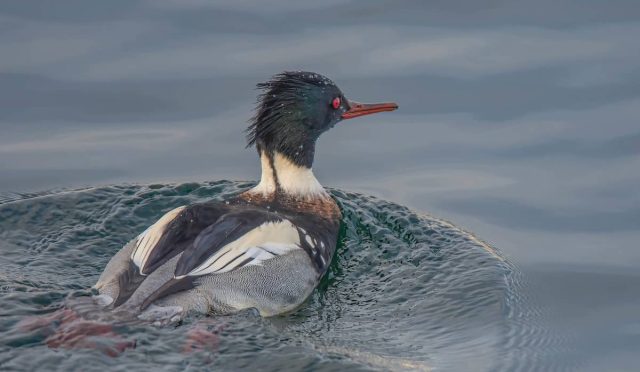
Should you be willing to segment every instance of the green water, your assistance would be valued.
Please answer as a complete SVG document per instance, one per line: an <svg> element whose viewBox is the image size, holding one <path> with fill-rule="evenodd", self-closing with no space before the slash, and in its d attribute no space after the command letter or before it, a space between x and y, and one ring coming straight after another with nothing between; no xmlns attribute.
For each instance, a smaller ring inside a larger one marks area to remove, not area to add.
<svg viewBox="0 0 640 372"><path fill-rule="evenodd" d="M128 340L135 340L136 348L127 350L117 357L108 357L96 349L48 348L46 337L37 332L21 332L15 325L26 317L46 315L64 307L68 297L84 297L111 256L165 212L180 205L224 197L252 185L224 181L212 183L189 183L176 185L116 186L28 195L5 195L0 206L0 303L0 370L102 370L106 367L127 370L157 370L261 368L267 370L403 369L426 370L492 370L498 368L523 368L548 347L539 327L531 323L533 310L527 307L521 291L518 272L491 247L451 224L369 196L335 190L331 191L341 207L344 217L338 249L328 273L306 303L296 313L274 318L262 318L249 311L225 317L189 317L179 326L158 327L146 324L129 324L118 328L117 333ZM184 353L185 334L199 323L216 332L216 345L203 351Z"/></svg>

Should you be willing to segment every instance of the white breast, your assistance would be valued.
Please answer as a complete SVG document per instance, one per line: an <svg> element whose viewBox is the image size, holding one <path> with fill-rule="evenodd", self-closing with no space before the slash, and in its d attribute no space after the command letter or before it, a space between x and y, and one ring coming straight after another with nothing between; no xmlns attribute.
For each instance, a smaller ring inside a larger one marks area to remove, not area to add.
<svg viewBox="0 0 640 372"><path fill-rule="evenodd" d="M273 157L273 168L266 153L261 151L261 158L262 174L260 182L257 186L250 190L251 193L258 193L266 196L272 194L276 189L276 178L274 178L274 172L277 178L277 183L284 192L291 195L307 198L323 196L327 196L326 191L316 178L311 168L297 165L280 153L276 152Z"/></svg>

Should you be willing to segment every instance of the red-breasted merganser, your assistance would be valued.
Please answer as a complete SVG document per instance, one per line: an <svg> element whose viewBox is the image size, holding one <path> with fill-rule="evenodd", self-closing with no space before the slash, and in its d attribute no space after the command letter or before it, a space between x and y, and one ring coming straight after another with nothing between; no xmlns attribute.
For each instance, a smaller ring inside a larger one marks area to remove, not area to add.
<svg viewBox="0 0 640 372"><path fill-rule="evenodd" d="M178 207L162 216L158 221L127 244L110 260L95 286L99 293L97 299L104 307L134 311L142 319L176 319L187 311L227 313L249 308L256 308L262 316L271 316L295 310L311 294L331 262L337 243L341 213L336 203L316 179L312 171L316 140L323 133L342 120L385 111L393 111L399 107L394 103L363 104L348 100L331 80L319 74L310 72L284 72L257 86L264 92L259 96L257 113L247 131L248 146L255 145L261 161L262 175L258 185L229 199Z"/></svg>

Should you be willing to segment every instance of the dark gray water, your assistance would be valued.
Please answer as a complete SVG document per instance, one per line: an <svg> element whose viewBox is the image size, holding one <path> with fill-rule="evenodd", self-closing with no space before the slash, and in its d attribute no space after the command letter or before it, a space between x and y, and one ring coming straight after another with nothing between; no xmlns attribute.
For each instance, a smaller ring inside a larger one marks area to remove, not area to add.
<svg viewBox="0 0 640 372"><path fill-rule="evenodd" d="M525 367L541 356L560 352L560 336L542 328L535 306L522 297L519 273L491 247L446 222L412 212L406 208L359 194L332 191L345 215L337 255L328 274L310 300L298 311L291 315L267 319L245 314L209 319L220 330L218 345L204 355L182 353L188 330L201 319L196 317L177 327L157 328L146 324L118 328L117 334L137 341L137 348L112 359L93 349L50 348L57 336L39 329L24 331L24 317L48 314L61 307L67 296L89 296L74 292L91 286L109 259L129 237L155 221L157 215L181 205L227 196L251 185L223 182L196 184L104 187L33 197L0 204L0 218L4 219L0 231L3 273L0 282L3 310L0 325L0 364L5 369L36 369L40 366L65 370L119 365L125 368L134 368L175 370L187 367L231 370L261 367L270 370L317 368L324 369L462 369L471 362L480 369Z"/></svg>
<svg viewBox="0 0 640 372"><path fill-rule="evenodd" d="M386 349L372 341L369 349L361 342L371 335L367 322L357 331L339 321L325 339L310 329L315 315L331 324L334 307L342 305L322 296L330 291L352 291L340 301L357 298L357 287L331 282L318 295L322 299L293 316L304 324L295 329L294 320L281 326L292 341L278 346L275 324L244 317L226 321L237 326L256 321L256 349L283 348L269 357L281 362L289 350L298 364L292 366L341 367L346 362L365 368L364 358L395 355L436 367L493 369L504 352L535 344L531 366L588 370L635 370L640 346L640 5L636 1L4 1L0 4L0 199L8 200L45 190L136 183L185 183L224 179L257 179L259 171L254 151L244 149L243 133L256 94L253 85L284 69L309 69L331 76L348 97L362 101L394 100L400 104L400 111L342 123L319 140L314 171L324 185L374 196L451 221L486 241L522 271L522 286L494 286L496 293L529 307L532 319L505 336L486 330L487 345L472 333L484 331L486 305L440 334L427 325L415 339L424 341L420 350L406 344L410 335ZM9 284L2 283L2 327L9 327L21 315L52 310L70 292L92 284L109 253L139 231L135 229L157 217L167 201L134 225L102 226L111 214L133 212L104 210L127 198L98 188L109 195L84 212L52 196L4 205L0 222L3 278L31 289L35 297L5 310L4 304L16 295ZM250 360L253 349L231 348L251 333L222 338L216 360ZM15 341L21 347L1 350L0 366L28 362L15 356L44 353L42 343ZM148 352L166 349L162 334L168 330L149 331ZM80 235L66 255L63 236L84 228L100 235ZM91 228L73 219L74 214L104 211ZM42 220L5 211L27 207L51 217ZM135 364L144 359L129 351L115 361L99 359L114 366L125 358ZM92 266L70 264L80 251ZM351 357L329 351L352 346ZM498 276L498 264L490 260L487 269ZM383 203L364 198L362 208ZM337 259L335 271L352 261ZM153 361L172 360L169 354Z"/></svg>

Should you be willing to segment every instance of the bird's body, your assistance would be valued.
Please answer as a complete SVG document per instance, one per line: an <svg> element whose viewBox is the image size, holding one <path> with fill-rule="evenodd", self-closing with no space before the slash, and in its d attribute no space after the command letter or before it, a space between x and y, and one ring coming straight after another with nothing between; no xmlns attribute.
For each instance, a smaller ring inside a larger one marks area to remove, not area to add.
<svg viewBox="0 0 640 372"><path fill-rule="evenodd" d="M336 203L315 178L311 169L315 148L315 142L319 135L343 119L398 108L393 104L364 105L349 102L329 79L314 73L296 72L281 74L260 87L265 90L249 133L249 143L256 145L261 160L262 176L257 186L225 200L179 207L167 212L154 224L122 248L110 261L95 286L99 293L96 298L103 306L130 311L143 319L175 319L188 311L226 313L254 307L265 317L293 311L310 295L329 266L336 248L341 215Z"/></svg>
<svg viewBox="0 0 640 372"><path fill-rule="evenodd" d="M294 309L306 299L328 267L334 253L341 214L335 202L328 194L310 199L271 195L266 196L254 189L225 201L204 203L177 208L167 213L149 229L125 246L110 262L96 285L105 304L136 310L148 310L148 318L167 318L190 310L225 313L246 308L256 308L263 316L274 315ZM141 274L137 262L141 265L146 275Z"/></svg>

